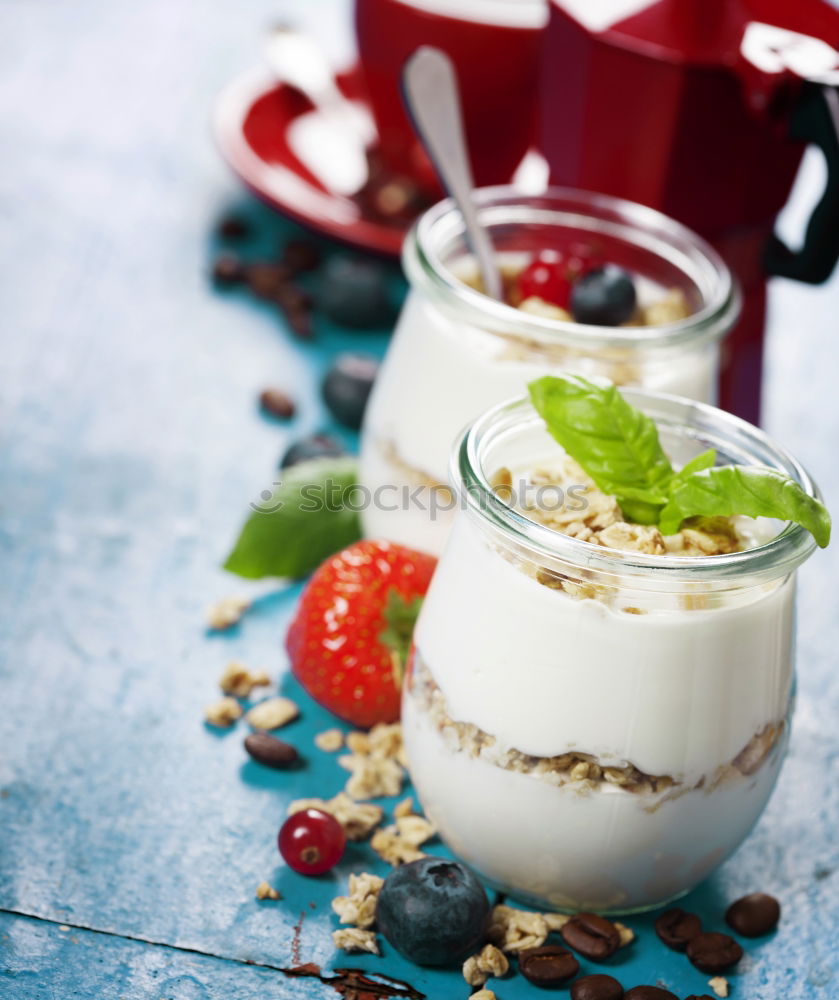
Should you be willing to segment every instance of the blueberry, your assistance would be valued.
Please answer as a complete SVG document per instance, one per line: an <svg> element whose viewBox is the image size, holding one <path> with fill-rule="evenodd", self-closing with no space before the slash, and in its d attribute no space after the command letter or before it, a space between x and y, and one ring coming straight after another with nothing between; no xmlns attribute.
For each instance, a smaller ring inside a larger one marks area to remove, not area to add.
<svg viewBox="0 0 839 1000"><path fill-rule="evenodd" d="M570 303L574 320L581 323L604 326L616 326L630 319L634 312L636 304L636 293L634 283L628 273L614 265L609 265L590 272L577 281L572 288Z"/></svg>
<svg viewBox="0 0 839 1000"><path fill-rule="evenodd" d="M318 434L298 440L291 445L284 454L280 463L281 469L315 458L326 457L339 457L345 454L345 451L337 441L325 434Z"/></svg>
<svg viewBox="0 0 839 1000"><path fill-rule="evenodd" d="M318 303L325 315L339 325L355 328L375 328L389 325L394 318L394 307L389 294L385 269L380 263L362 258L332 256L323 268Z"/></svg>
<svg viewBox="0 0 839 1000"><path fill-rule="evenodd" d="M393 947L409 960L420 965L441 966L455 964L482 942L489 914L489 902L482 886L472 872L461 863L429 856L394 869L385 880L377 902L376 919L378 928Z"/></svg>
<svg viewBox="0 0 839 1000"><path fill-rule="evenodd" d="M378 369L378 362L370 356L364 354L344 353L338 356L328 370L322 385L323 400L337 421L352 429L360 428L367 403Z"/></svg>

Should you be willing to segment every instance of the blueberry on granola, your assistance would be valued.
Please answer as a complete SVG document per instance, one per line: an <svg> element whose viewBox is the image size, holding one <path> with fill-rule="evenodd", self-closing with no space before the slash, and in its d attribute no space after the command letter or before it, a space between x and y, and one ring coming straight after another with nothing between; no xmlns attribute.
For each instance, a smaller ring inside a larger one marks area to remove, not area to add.
<svg viewBox="0 0 839 1000"><path fill-rule="evenodd" d="M441 966L455 964L482 941L490 909L485 891L473 873L461 863L429 856L396 868L386 878L378 899L376 921L380 932L404 957L419 965Z"/></svg>
<svg viewBox="0 0 839 1000"><path fill-rule="evenodd" d="M579 279L572 288L570 302L572 315L576 322L594 325L616 326L629 320L634 312L636 304L636 293L633 281L628 273L614 265L607 266L590 272Z"/></svg>

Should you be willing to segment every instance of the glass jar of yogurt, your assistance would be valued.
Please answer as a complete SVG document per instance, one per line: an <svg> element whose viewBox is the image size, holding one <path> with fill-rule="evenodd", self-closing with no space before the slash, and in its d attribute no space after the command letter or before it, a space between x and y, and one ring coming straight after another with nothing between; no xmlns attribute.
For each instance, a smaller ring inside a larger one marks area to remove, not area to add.
<svg viewBox="0 0 839 1000"><path fill-rule="evenodd" d="M363 514L364 532L439 554L450 529L454 499L445 485L451 446L465 425L491 406L522 391L529 380L558 369L607 378L616 383L667 392L707 402L715 402L720 342L739 314L739 294L730 272L715 251L695 234L652 209L613 198L560 188L529 198L507 186L477 191L480 219L490 233L502 269L510 276L543 249L595 243L602 258L632 274L646 325L612 327L585 325L554 318L549 309L531 312L489 298L475 287L477 271L467 246L460 212L447 199L425 212L407 238L402 259L411 288L366 411L362 440L360 479L372 500Z"/></svg>
<svg viewBox="0 0 839 1000"><path fill-rule="evenodd" d="M793 700L795 570L815 549L813 537L799 525L747 518L707 521L663 540L657 528L625 524L612 498L599 494L549 435L528 401L493 408L468 430L453 458L452 485L463 502L418 621L401 713L409 769L424 810L453 851L500 888L535 906L620 913L660 906L690 890L730 855L749 833L768 801L785 752ZM713 407L632 389L622 394L656 421L663 447L676 468L711 446L723 464L766 465L791 477L814 497L817 489L796 460L754 427ZM554 498L533 500L533 488L550 483Z"/></svg>

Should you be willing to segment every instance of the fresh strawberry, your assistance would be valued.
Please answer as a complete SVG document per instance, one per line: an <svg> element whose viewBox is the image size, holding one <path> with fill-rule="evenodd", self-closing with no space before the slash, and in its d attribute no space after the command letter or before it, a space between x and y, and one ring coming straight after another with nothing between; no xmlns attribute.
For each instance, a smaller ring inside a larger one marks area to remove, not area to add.
<svg viewBox="0 0 839 1000"><path fill-rule="evenodd" d="M302 594L297 613L288 630L286 644L294 676L317 702L350 724L366 728L381 722L393 722L399 718L402 678L416 618L437 562L432 556L386 541L362 540L331 557L316 570Z"/></svg>

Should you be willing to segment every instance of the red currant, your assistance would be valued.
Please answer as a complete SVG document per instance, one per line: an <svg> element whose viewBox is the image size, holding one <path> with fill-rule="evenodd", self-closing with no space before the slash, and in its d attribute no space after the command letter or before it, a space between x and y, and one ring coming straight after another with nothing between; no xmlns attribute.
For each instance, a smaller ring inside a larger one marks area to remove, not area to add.
<svg viewBox="0 0 839 1000"><path fill-rule="evenodd" d="M586 243L574 243L570 248L566 266L566 273L570 281L574 282L591 272L603 268L606 263L605 257L597 245Z"/></svg>
<svg viewBox="0 0 839 1000"><path fill-rule="evenodd" d="M522 301L533 296L565 309L569 302L571 285L567 276L567 264L563 254L556 250L541 250L519 276L519 290Z"/></svg>
<svg viewBox="0 0 839 1000"><path fill-rule="evenodd" d="M321 810L310 808L293 814L285 822L279 832L278 839L279 850L286 863L296 872L306 875L318 875L330 870L343 856L346 840L343 828L332 815Z"/></svg>

